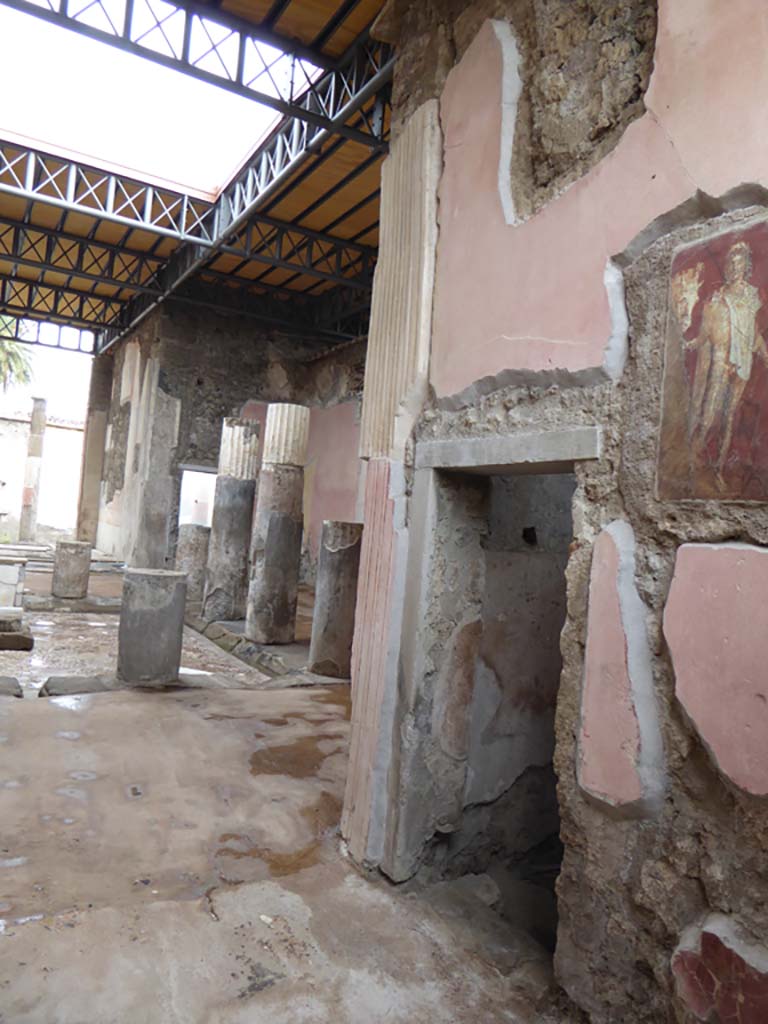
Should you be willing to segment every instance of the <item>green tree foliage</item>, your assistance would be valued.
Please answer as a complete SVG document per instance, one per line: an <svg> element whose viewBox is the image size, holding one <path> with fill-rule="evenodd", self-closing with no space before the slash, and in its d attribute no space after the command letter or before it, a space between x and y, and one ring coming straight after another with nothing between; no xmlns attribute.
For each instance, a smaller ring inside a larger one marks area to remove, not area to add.
<svg viewBox="0 0 768 1024"><path fill-rule="evenodd" d="M7 335L13 332L14 322L12 318L0 316L0 387L4 392L13 384L29 384L32 377L32 371L30 353L28 347L18 341L3 335Z"/></svg>

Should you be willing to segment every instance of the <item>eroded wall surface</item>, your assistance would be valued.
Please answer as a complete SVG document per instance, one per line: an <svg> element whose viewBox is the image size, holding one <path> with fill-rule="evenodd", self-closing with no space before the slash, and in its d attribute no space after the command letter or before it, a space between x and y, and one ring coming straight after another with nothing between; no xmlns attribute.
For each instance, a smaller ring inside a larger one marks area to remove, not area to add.
<svg viewBox="0 0 768 1024"><path fill-rule="evenodd" d="M527 438L532 451L586 427L600 428L600 450L571 457L573 538L567 562L567 609L560 644L563 665L557 703L555 764L565 854L560 881L556 974L575 1004L597 1024L728 1019L763 1021L768 990L763 753L768 737L762 561L768 548L765 312L768 306L766 111L755 93L764 76L768 21L754 0L662 0L650 67L655 5L590 4L595 22L616 29L598 40L587 78L623 53L636 86L608 93L605 107L589 105L590 86L568 62L536 83L530 39L543 55L571 44L585 7L574 3L572 23L542 17L545 4L390 5L385 28L394 38L419 21L400 53L396 123L402 138L420 105L439 93L443 167L437 194L438 241L429 348L429 384L420 412L400 396L416 426L404 446L372 461L399 482L380 493L381 543L391 581L386 597L361 581L360 600L373 616L356 630L356 651L371 655L353 682L366 710L353 713L352 764L367 774L349 783L344 827L353 855L399 878L414 874L435 848L423 842L425 816L434 835L449 826L456 808L431 787L428 759L438 737L464 751L473 719L440 705L446 656L453 686L466 689L475 636L468 627L481 607L480 556L454 518L464 499L424 485L422 452L462 452L484 438L503 453L506 439ZM539 143L519 128L523 110L550 79L559 96L545 130L564 144L557 162L547 159L529 207L518 200L527 183L523 170L544 160ZM434 621L427 617L435 572L451 585ZM430 697L423 717L411 714L417 689ZM518 453L508 472L532 469ZM586 105L591 131L576 131ZM434 702L444 708L436 730Z"/></svg>
<svg viewBox="0 0 768 1024"><path fill-rule="evenodd" d="M216 470L222 419L227 416L245 416L263 421L268 402L288 401L320 407L359 403L364 369L365 346L349 346L336 355L303 363L287 344L280 344L245 318L211 313L169 302L138 327L114 355L112 393L107 422L97 537L98 548L139 566L161 568L171 563L175 547L182 466ZM357 453L348 442L344 447L337 479L342 490L349 485L351 458L357 470ZM321 499L311 504L316 518L328 518ZM353 519L356 494L345 506Z"/></svg>

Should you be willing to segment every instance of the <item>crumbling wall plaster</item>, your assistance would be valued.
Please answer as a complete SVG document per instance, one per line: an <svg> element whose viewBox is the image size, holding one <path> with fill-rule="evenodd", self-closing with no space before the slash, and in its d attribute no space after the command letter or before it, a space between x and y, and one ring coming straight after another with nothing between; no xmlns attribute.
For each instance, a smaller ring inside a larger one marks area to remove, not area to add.
<svg viewBox="0 0 768 1024"><path fill-rule="evenodd" d="M644 112L643 100L652 68L657 19L657 0L643 0L630 4L606 0L481 0L468 4L458 0L430 0L417 4L399 0L389 0L373 31L398 45L393 94L395 136L413 111L428 99L440 96L451 68L462 58L486 18L508 22L513 30L521 74L512 127L523 143L510 158L516 169L519 212L527 216L583 174L615 146L625 127Z"/></svg>
<svg viewBox="0 0 768 1024"><path fill-rule="evenodd" d="M597 130L589 167L575 159L576 177L567 189L551 196L534 216L526 217L518 197L521 174L513 158L510 176L505 173L509 134L505 85L514 56L509 33L522 53L525 33L513 11L506 22L486 22L447 75L441 99L445 165L440 185L439 232L430 382L444 402L471 401L476 393L539 375L562 384L588 384L604 376L617 378L625 360L621 311L621 263L615 261L650 224L682 222L690 205L728 208L733 191L752 185L753 195L768 183L762 132L754 130L753 87L745 68L761 66L758 55L766 25L753 19L749 2L741 0L733 8L665 0L660 4L654 67L644 99L628 106L645 113L616 123L611 152L602 151L603 136ZM701 70L728 62L727 84L721 89L716 77ZM580 88L566 60L557 88ZM529 146L518 117L512 155ZM523 96L533 71L522 62ZM466 238L474 238L477 251L467 258ZM613 42L619 52L627 40L619 31ZM629 76L639 88L643 76Z"/></svg>
<svg viewBox="0 0 768 1024"><path fill-rule="evenodd" d="M425 853L391 825L407 818L391 783L406 756L424 774L415 755L436 715L447 741L441 756L466 749L468 724L453 713L461 702L440 697L424 722L409 713L417 632L401 628L425 608L424 571L433 565L426 529L441 530L440 518L417 515L419 481L439 475L419 461L419 445L600 427L601 449L574 465L573 536L567 567L567 613L561 641L563 663L557 709L555 762L565 855L558 886L560 920L556 958L557 977L593 1024L653 1024L722 1012L715 1000L696 1009L674 964L675 951L687 949L700 959L679 970L712 973L714 995L738 996L737 973L750 983L766 952L765 800L725 777L675 695L675 670L661 625L680 545L734 543L768 547L768 506L736 492L694 499L659 500L657 473L672 256L683 245L767 218L766 111L757 98L768 67L761 56L768 41L768 20L756 17L752 0L725 5L695 0L661 0L653 73L642 116L620 123L612 148L566 189L519 225L507 224L499 191L503 57L493 25L475 26L465 47L444 26L460 17L452 5L410 4L405 15L443 26L416 36L399 57L413 62L395 91L398 122L440 89L444 150L430 378L434 393L414 428L415 471L410 444L405 446L405 557L395 569L389 557L390 589L376 598L388 615L390 651L380 655L375 687L361 692L370 706L354 720L352 748L388 753L372 770L362 755L353 760L355 803L345 822L353 856L391 868L394 841L416 867ZM577 769L591 570L596 539L616 519L627 523L636 538L633 582L647 634L649 679L643 685L657 703L666 788L648 820L623 817L579 788ZM727 915L730 931L754 945L738 965L710 941L688 949L685 938L714 915ZM465 664L478 640L470 626L445 645L459 692L469 689ZM462 11L463 24L503 11L479 2ZM513 15L508 18L522 51L525 37ZM729 682L722 680L722 713L728 715ZM473 613L478 600L470 593L461 608ZM429 673L428 645L416 672ZM761 662L768 656L763 636L756 636ZM357 636L359 650L372 646L370 636ZM398 628L391 610L403 597ZM435 810L427 805L415 827ZM434 671L431 690L441 693Z"/></svg>

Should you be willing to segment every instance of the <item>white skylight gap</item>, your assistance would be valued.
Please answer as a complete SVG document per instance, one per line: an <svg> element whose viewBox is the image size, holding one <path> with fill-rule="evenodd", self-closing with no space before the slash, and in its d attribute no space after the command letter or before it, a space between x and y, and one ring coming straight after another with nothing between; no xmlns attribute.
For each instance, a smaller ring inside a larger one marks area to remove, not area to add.
<svg viewBox="0 0 768 1024"><path fill-rule="evenodd" d="M28 140L34 147L83 156L93 164L125 169L141 178L157 179L187 191L213 196L224 186L282 115L250 99L56 26L0 6L0 42L4 55L0 65L0 136ZM201 72L235 82L240 72L242 87L288 102L300 96L323 71L306 60L294 60L271 45L246 39L241 56L238 34L212 20L195 15L190 24L187 57ZM131 42L177 60L184 52L183 11L164 0L134 0L130 26ZM84 24L114 36L122 34L126 12L126 0L69 0L68 12ZM38 6L57 11L61 0L30 0Z"/></svg>

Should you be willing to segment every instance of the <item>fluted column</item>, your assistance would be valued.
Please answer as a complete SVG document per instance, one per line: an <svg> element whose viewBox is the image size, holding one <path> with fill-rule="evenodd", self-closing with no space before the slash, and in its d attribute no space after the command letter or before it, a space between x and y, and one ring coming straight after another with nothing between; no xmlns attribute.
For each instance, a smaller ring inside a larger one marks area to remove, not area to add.
<svg viewBox="0 0 768 1024"><path fill-rule="evenodd" d="M248 559L256 484L258 473L259 425L256 421L227 417L223 422L219 462L215 491L202 610L203 618L209 621L241 619L245 617L248 580Z"/></svg>
<svg viewBox="0 0 768 1024"><path fill-rule="evenodd" d="M35 540L36 533L40 478L42 462L44 434L46 425L46 401L40 398L33 398L33 408L31 417L22 498L19 532L19 541L31 542Z"/></svg>
<svg viewBox="0 0 768 1024"><path fill-rule="evenodd" d="M309 426L309 408L290 404L271 404L268 409L258 497L256 507L251 547L251 572L248 596L245 632L248 638L259 643L291 643L295 638L295 622L303 527L303 486Z"/></svg>

